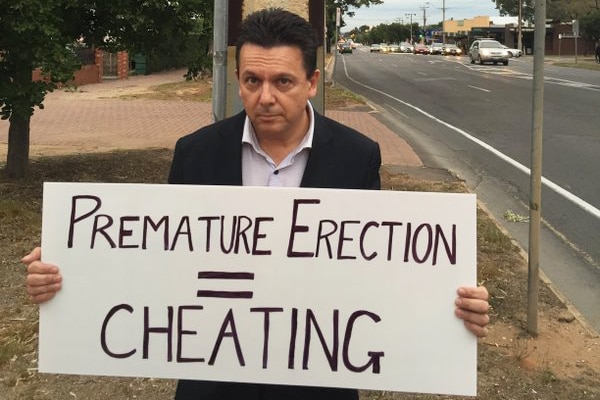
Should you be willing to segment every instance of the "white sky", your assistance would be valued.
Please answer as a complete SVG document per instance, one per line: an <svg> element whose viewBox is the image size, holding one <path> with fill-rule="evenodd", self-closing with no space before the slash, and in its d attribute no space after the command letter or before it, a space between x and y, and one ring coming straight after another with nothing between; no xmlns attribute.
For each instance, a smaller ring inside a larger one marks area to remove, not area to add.
<svg viewBox="0 0 600 400"><path fill-rule="evenodd" d="M356 12L355 17L351 18L344 16L346 26L341 29L345 32L363 25L373 26L384 23L402 22L408 25L410 17L404 15L408 13L418 14L413 19L413 23L417 22L421 27L423 23L423 7L427 7L425 11L427 25L436 24L442 21L443 9L445 6L445 16L447 20L451 18L460 20L477 16L490 16L494 22L504 20L499 17L498 11L495 7L495 3L491 0L384 0L384 3L379 5L373 5L368 8L364 6L358 9L350 9ZM404 17L404 22L399 19Z"/></svg>

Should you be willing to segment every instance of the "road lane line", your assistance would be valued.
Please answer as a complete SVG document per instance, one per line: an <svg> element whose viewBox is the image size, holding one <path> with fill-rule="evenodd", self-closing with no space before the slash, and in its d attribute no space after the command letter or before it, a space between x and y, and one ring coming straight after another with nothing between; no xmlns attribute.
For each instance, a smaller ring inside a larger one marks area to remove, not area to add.
<svg viewBox="0 0 600 400"><path fill-rule="evenodd" d="M469 85L467 85L468 87L478 90L486 92L491 92L491 90L486 89L475 86Z"/></svg>

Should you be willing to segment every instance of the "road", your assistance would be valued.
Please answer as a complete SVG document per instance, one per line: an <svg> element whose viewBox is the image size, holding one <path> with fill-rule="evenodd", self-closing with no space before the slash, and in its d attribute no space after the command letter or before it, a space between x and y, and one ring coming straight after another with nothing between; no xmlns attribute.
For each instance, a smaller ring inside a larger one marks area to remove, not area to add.
<svg viewBox="0 0 600 400"><path fill-rule="evenodd" d="M447 168L463 179L525 250L528 246L528 224L508 221L503 216L509 211L518 216L528 216L530 184L529 175L532 123L532 59L511 59L508 65L471 65L467 57L452 57L369 53L368 48L359 48L352 54L338 55L334 73L334 81L361 95L374 105L380 119L412 145L427 166ZM600 72L545 65L542 216L543 220L541 269L594 328L600 332L600 188L598 181L600 165Z"/></svg>

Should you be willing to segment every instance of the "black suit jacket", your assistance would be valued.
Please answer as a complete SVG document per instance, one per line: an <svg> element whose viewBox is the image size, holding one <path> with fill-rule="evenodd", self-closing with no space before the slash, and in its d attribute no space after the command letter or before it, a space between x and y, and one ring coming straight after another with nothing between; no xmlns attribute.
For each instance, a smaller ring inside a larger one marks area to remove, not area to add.
<svg viewBox="0 0 600 400"><path fill-rule="evenodd" d="M378 144L360 133L335 121L315 113L314 137L307 164L301 184L302 187L359 189L380 189L379 171L381 158ZM242 185L242 170L241 163L242 145L241 141L246 113L242 112L232 117L203 128L178 140L176 146L168 183L179 184L229 185Z"/></svg>
<svg viewBox="0 0 600 400"><path fill-rule="evenodd" d="M377 143L356 131L315 113L314 137L307 164L301 183L302 187L353 189L380 189L379 169L381 162L380 150ZM221 185L242 185L242 133L246 114L243 112L232 117L200 129L178 140L176 146L169 176L169 183L176 184ZM222 382L181 380L178 385L175 399L180 400L353 400L358 400L357 390L347 389Z"/></svg>

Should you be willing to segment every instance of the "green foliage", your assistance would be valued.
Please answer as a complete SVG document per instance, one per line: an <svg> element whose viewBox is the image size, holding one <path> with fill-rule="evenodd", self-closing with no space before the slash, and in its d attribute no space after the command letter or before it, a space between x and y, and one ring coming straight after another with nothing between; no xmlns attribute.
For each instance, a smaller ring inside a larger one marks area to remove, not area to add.
<svg viewBox="0 0 600 400"><path fill-rule="evenodd" d="M546 17L554 21L569 22L582 16L599 7L599 0L548 0L546 4ZM523 19L526 21L534 22L535 0L493 0L496 4L496 8L499 10L501 15L518 16L519 4L521 1Z"/></svg>
<svg viewBox="0 0 600 400"><path fill-rule="evenodd" d="M2 12L0 19L0 47L2 51L0 59L0 114L4 120L14 114L21 118L28 118L32 115L35 106L41 107L45 94L55 88L57 83L70 79L79 65L74 55L66 46L74 40L69 29L65 29L64 15L69 13L71 1L19 0L0 0L0 8ZM40 67L45 79L39 82L31 82L32 69Z"/></svg>
<svg viewBox="0 0 600 400"><path fill-rule="evenodd" d="M340 7L341 15L340 28L344 26L343 16L346 15L353 17L355 13L354 9L364 6L368 7L372 5L382 4L384 0L326 0L326 11L327 39L327 43L331 45L334 39L334 35L336 31L336 9Z"/></svg>
<svg viewBox="0 0 600 400"><path fill-rule="evenodd" d="M398 43L409 40L410 36L410 24L401 24L396 22L396 23L378 25L369 30L366 36L366 42L371 43ZM417 24L413 23L413 35L417 30Z"/></svg>
<svg viewBox="0 0 600 400"><path fill-rule="evenodd" d="M104 49L108 51L127 50L132 54L144 53L151 62L151 70L187 66L200 70L209 66L208 44L211 37L211 24L205 21L212 21L213 2L206 0L187 0L182 2L162 0L0 0L0 116L4 119L10 119L8 156L5 172L8 176L19 178L23 176L28 162L29 122L36 106L42 109L45 96L59 85L70 81L80 65L72 48L78 45ZM42 80L32 82L32 72L37 68L41 68Z"/></svg>
<svg viewBox="0 0 600 400"><path fill-rule="evenodd" d="M600 40L600 9L597 9L580 18L580 29L583 36L588 39L595 40Z"/></svg>

